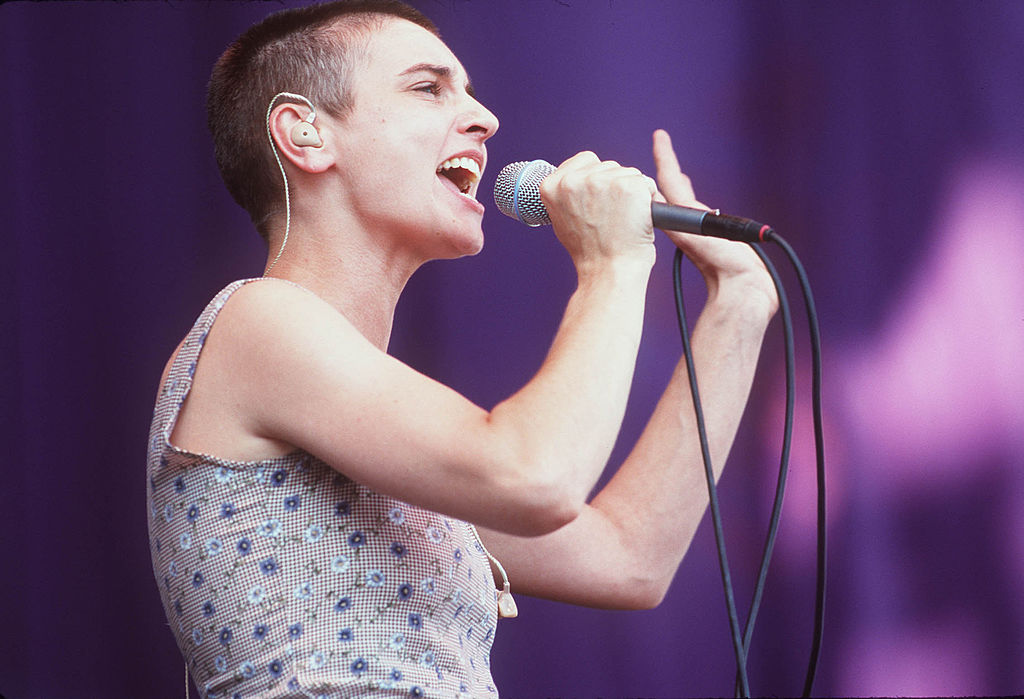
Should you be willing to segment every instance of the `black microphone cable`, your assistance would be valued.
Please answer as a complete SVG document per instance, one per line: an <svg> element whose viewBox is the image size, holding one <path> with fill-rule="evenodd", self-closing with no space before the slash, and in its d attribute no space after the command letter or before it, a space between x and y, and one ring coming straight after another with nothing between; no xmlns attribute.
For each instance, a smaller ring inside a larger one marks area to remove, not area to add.
<svg viewBox="0 0 1024 699"><path fill-rule="evenodd" d="M682 251L676 248L673 269L673 277L676 307L684 356L687 368L690 387L708 488L710 509L729 621L740 689L740 697L750 697L746 667L746 653L740 634L739 624L723 532L714 474L712 467L705 422L699 393L682 293L681 274Z"/></svg>
<svg viewBox="0 0 1024 699"><path fill-rule="evenodd" d="M765 238L777 244L789 258L798 278L803 293L808 321L812 359L812 399L816 457L817 495L817 557L815 609L811 652L802 696L810 697L820 656L823 633L826 589L827 547L826 484L821 389L822 379L822 361L819 325L814 301L806 271L791 246L773 231L769 231Z"/></svg>
<svg viewBox="0 0 1024 699"><path fill-rule="evenodd" d="M786 415L783 444L779 475L769 528L755 588L742 639L742 655L737 654L736 697L749 697L749 680L744 685L746 657L749 653L752 636L773 549L780 517L788 466L792 429L795 364L793 348L793 335L788 300L775 267L758 245L751 245L764 264L772 279L779 299L781 317L784 325L786 345L787 394ZM677 249L674 262L674 284L680 327L692 390L695 382L690 357L690 346L680 281L682 253ZM720 517L716 494L711 500L712 519L719 523L715 530L720 563L725 560L723 572L723 584L726 588L727 601L732 595L732 590L728 587L730 576L721 530ZM704 443L705 426L701 409L696 412L699 432ZM729 606L730 627L739 628L734 606ZM710 460L705 453L705 471L710 471ZM717 490L712 478L709 482L709 489ZM695 405L699 399L694 397Z"/></svg>
<svg viewBox="0 0 1024 699"><path fill-rule="evenodd" d="M722 577L737 668L737 694L742 697L750 697L746 662L779 523L787 473L792 431L795 378L791 315L789 305L776 270L762 250L756 244L751 246L765 264L777 290L786 339L786 387L787 401L784 438L775 498L757 582L742 639L740 634L715 482L709 454L705 423L699 397L682 294L681 275L682 251L677 249L674 260L673 277L676 304L684 355L686 361L709 493L709 503ZM810 697L820 655L824 616L826 555L825 482L823 435L821 412L821 358L819 329L813 298L805 271L794 251L774 230L768 229L763 238L779 245L788 256L799 278L808 315L813 369L813 403L818 491L817 522L817 565L815 615L812 646L804 688L803 696Z"/></svg>
<svg viewBox="0 0 1024 699"><path fill-rule="evenodd" d="M784 332L786 376L786 401L783 436L776 490L757 580L746 620L743 642L745 652L749 655L753 632L762 597L779 525L789 467L789 458L791 449L795 396L795 355L792 322L788 298L776 269L772 262L759 245L751 243L751 247L761 260L772 278L779 301L779 309ZM741 693L738 673L735 687L737 696Z"/></svg>

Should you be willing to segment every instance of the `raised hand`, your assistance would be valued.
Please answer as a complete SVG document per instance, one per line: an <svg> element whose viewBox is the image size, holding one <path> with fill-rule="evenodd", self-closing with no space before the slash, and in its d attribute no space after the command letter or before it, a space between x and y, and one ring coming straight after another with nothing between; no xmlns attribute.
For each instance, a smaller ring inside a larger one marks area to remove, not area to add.
<svg viewBox="0 0 1024 699"><path fill-rule="evenodd" d="M747 244L692 234L665 231L670 238L696 266L704 277L711 293L717 292L721 284L729 282L739 282L759 290L768 297L773 312L778 303L773 284L762 262ZM690 178L682 172L668 132L659 129L653 133L653 153L657 171L657 182L660 193L668 203L695 208L708 209L705 205L697 200Z"/></svg>

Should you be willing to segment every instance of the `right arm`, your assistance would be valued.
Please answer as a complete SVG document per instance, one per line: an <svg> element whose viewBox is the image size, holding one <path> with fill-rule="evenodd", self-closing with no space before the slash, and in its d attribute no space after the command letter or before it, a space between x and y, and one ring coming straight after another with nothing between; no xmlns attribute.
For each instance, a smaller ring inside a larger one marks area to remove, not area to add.
<svg viewBox="0 0 1024 699"><path fill-rule="evenodd" d="M228 372L231 379L222 385L227 419L262 439L307 450L357 482L402 500L512 534L534 535L556 530L576 517L607 462L623 417L640 338L647 281L654 255L649 206L654 184L635 171L600 162L590 153L567 160L544 184L542 191L559 237L576 263L578 282L550 350L538 373L520 390L489 412L377 349L332 307L300 289L273 283L252 284L235 293L210 335L195 381L199 390L204 373Z"/></svg>

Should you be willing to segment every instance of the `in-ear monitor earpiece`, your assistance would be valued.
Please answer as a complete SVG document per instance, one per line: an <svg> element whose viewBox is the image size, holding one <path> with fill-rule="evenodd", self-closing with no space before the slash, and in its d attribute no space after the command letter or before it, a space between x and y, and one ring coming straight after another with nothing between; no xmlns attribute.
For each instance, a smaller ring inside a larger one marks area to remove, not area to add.
<svg viewBox="0 0 1024 699"><path fill-rule="evenodd" d="M304 96L288 92L282 92L275 95L268 105L266 117L266 130L271 151L279 167L283 179L286 217L284 235L276 256L265 272L265 276L271 271L281 257L287 243L290 230L290 195L287 176L277 150L271 130L270 121L272 109L279 98L284 97L300 101L306 104L311 111L304 119L292 127L289 136L294 145L301 147L309 146L318 147L322 146L322 141L317 130L313 125L316 115L316 111L311 101Z"/></svg>
<svg viewBox="0 0 1024 699"><path fill-rule="evenodd" d="M311 112L307 119L296 124L292 129L290 133L290 137L293 143L297 146L308 146L319 147L323 145L322 141L316 128L312 125L312 121L315 117L315 112Z"/></svg>

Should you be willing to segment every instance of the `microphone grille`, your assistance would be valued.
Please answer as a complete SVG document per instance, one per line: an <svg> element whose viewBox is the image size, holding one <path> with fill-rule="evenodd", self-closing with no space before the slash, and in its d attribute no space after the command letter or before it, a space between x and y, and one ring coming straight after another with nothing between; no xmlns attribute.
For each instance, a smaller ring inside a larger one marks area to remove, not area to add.
<svg viewBox="0 0 1024 699"><path fill-rule="evenodd" d="M541 181L556 169L551 164L543 160L513 162L505 166L498 174L494 189L495 203L503 213L533 227L550 224L550 219L540 197L539 188Z"/></svg>

